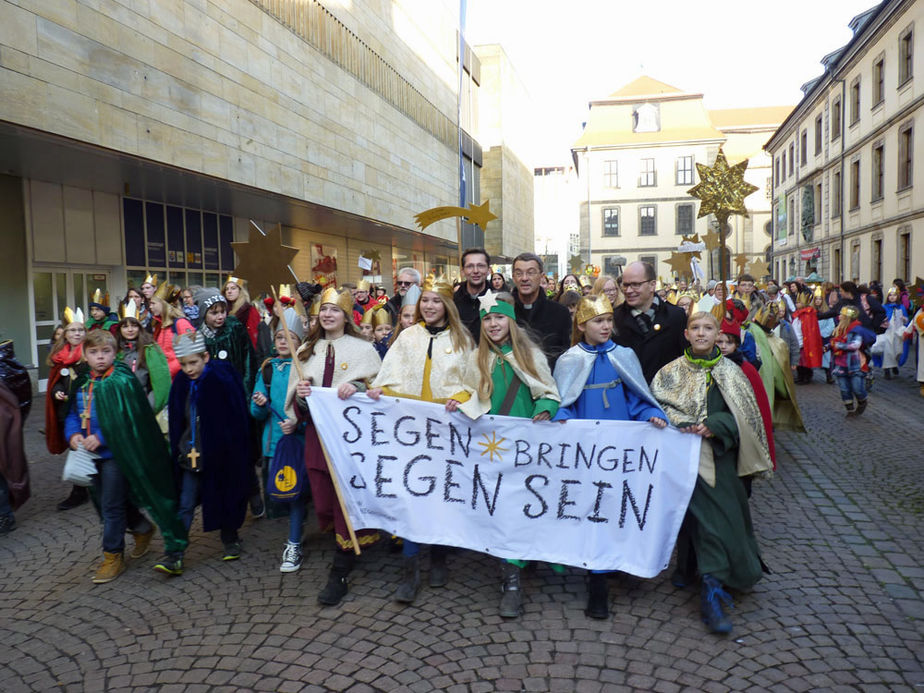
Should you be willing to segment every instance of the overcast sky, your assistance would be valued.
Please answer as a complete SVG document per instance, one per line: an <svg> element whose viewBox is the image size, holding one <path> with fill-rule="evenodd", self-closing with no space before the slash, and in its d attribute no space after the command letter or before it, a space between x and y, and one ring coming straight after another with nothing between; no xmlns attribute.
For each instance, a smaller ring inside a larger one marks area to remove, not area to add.
<svg viewBox="0 0 924 693"><path fill-rule="evenodd" d="M589 100L606 96L643 73L686 91L703 93L707 109L771 105L796 105L802 96L799 86L822 73L821 57L845 44L852 36L847 24L853 16L877 4L874 0L698 0L641 0L469 0L465 35L470 44L501 43L531 96L536 112L537 144L528 165L535 166L568 161L570 144L578 138Z"/></svg>

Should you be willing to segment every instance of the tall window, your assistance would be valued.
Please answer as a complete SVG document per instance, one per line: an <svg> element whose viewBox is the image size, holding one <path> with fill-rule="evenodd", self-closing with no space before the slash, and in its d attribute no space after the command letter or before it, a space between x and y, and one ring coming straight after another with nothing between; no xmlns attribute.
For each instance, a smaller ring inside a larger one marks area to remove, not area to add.
<svg viewBox="0 0 924 693"><path fill-rule="evenodd" d="M813 223L816 225L820 224L822 220L822 203L823 199L822 184L819 180L814 187L814 193L813 208L814 216Z"/></svg>
<svg viewBox="0 0 924 693"><path fill-rule="evenodd" d="M619 212L618 208L603 208L603 236L619 236Z"/></svg>
<svg viewBox="0 0 924 693"><path fill-rule="evenodd" d="M676 211L676 234L689 235L693 233L694 227L694 204L677 204Z"/></svg>
<svg viewBox="0 0 924 693"><path fill-rule="evenodd" d="M842 179L840 171L835 171L832 176L831 195L831 214L832 218L840 216L842 203Z"/></svg>
<svg viewBox="0 0 924 693"><path fill-rule="evenodd" d="M786 167L787 169L786 163L787 161L786 156L786 152L784 151L781 158L781 175L784 181L786 177Z"/></svg>
<svg viewBox="0 0 924 693"><path fill-rule="evenodd" d="M652 205L639 206L639 235L644 236L651 236L656 235L656 207Z"/></svg>
<svg viewBox="0 0 924 693"><path fill-rule="evenodd" d="M842 105L839 98L833 101L831 111L831 140L833 141L839 138L841 134Z"/></svg>
<svg viewBox="0 0 924 693"><path fill-rule="evenodd" d="M656 185L655 160L654 158L643 158L640 163L639 187L648 187Z"/></svg>
<svg viewBox="0 0 924 693"><path fill-rule="evenodd" d="M882 282L882 239L876 239L872 241L871 255L872 253L872 263L871 271L872 275L871 280Z"/></svg>
<svg viewBox="0 0 924 693"><path fill-rule="evenodd" d="M789 144L789 174L791 177L794 173L795 158L794 151L794 143Z"/></svg>
<svg viewBox="0 0 924 693"><path fill-rule="evenodd" d="M913 185L913 125L910 123L901 128L899 132L898 183L898 189L901 190L909 187Z"/></svg>
<svg viewBox="0 0 924 693"><path fill-rule="evenodd" d="M649 264L654 268L656 275L657 273L657 255L639 255L639 261L644 263Z"/></svg>
<svg viewBox="0 0 924 693"><path fill-rule="evenodd" d="M858 77L852 81L850 89L850 121L851 125L857 123L860 117L860 78Z"/></svg>
<svg viewBox="0 0 924 693"><path fill-rule="evenodd" d="M850 163L849 184L849 210L854 210L860 207L860 162L859 158Z"/></svg>
<svg viewBox="0 0 924 693"><path fill-rule="evenodd" d="M774 165L774 173L775 185L779 187L780 181L780 162L779 158L777 158Z"/></svg>
<svg viewBox="0 0 924 693"><path fill-rule="evenodd" d="M815 139L815 143L814 154L817 155L821 154L823 141L823 115L819 114L815 120L815 129L814 133Z"/></svg>
<svg viewBox="0 0 924 693"><path fill-rule="evenodd" d="M872 176L871 185L872 183L871 198L873 202L878 201L882 199L884 195L884 145L880 143L873 147L872 152Z"/></svg>
<svg viewBox="0 0 924 693"><path fill-rule="evenodd" d="M604 185L608 188L618 188L618 161L614 160L606 160L603 165Z"/></svg>
<svg viewBox="0 0 924 693"><path fill-rule="evenodd" d="M880 57L874 62L873 71L873 88L872 103L873 107L883 102L885 97L884 84L884 57Z"/></svg>
<svg viewBox="0 0 924 693"><path fill-rule="evenodd" d="M682 156L677 159L676 167L677 165L676 183L679 185L693 185L693 156Z"/></svg>
<svg viewBox="0 0 924 693"><path fill-rule="evenodd" d="M909 27L899 38L899 77L898 84L902 85L913 77L913 28Z"/></svg>
<svg viewBox="0 0 924 693"><path fill-rule="evenodd" d="M911 278L911 236L910 231L906 231L899 234L898 251L899 251L898 262L898 271L901 278L908 280Z"/></svg>
<svg viewBox="0 0 924 693"><path fill-rule="evenodd" d="M802 130L800 140L800 161L802 166L805 166L807 163L807 130Z"/></svg>

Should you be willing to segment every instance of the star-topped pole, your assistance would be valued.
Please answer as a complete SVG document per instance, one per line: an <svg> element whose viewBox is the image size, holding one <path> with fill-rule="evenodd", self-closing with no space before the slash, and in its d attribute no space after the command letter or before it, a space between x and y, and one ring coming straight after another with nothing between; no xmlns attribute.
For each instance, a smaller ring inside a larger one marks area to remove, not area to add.
<svg viewBox="0 0 924 693"><path fill-rule="evenodd" d="M254 298L261 293L270 294L274 284L288 283L292 278L299 282L290 264L299 251L298 248L283 245L281 238L281 227L280 223L265 233L255 222L251 221L248 241L231 243L232 247L239 259L233 274L246 280L251 294Z"/></svg>
<svg viewBox="0 0 924 693"><path fill-rule="evenodd" d="M697 219L714 213L719 224L721 278L723 282L727 281L725 257L725 246L724 229L731 214L740 214L747 217L748 213L744 202L747 196L758 190L757 186L752 185L744 180L744 175L748 165L747 159L730 167L720 146L715 162L711 167L697 163L696 167L700 178L700 183L688 190L688 194L701 200Z"/></svg>

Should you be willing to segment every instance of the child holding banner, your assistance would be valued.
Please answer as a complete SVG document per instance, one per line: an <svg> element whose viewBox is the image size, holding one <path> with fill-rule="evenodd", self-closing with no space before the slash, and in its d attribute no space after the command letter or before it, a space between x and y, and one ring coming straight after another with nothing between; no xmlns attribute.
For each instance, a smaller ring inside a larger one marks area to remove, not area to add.
<svg viewBox="0 0 924 693"><path fill-rule="evenodd" d="M349 290L339 291L332 287L324 290L319 300L318 322L296 354L304 380L299 380L297 368L291 368L286 399L286 416L307 422L305 433L305 460L312 496L319 525L323 531L333 526L336 542L336 548L328 581L318 596L318 603L330 606L338 605L348 591L347 578L355 562L353 543L331 478L322 446L315 428L308 419L306 396L311 396L311 385L337 388L340 398L345 399L366 388L366 384L379 372L381 361L372 344L361 337L353 319L353 300ZM378 541L379 535L374 529L356 532L359 545L366 546Z"/></svg>
<svg viewBox="0 0 924 693"><path fill-rule="evenodd" d="M477 349L471 353L462 382L471 399L460 405L457 400L450 399L445 406L449 412L458 409L474 420L484 414L530 418L534 421L547 421L557 413L559 404L558 390L543 352L516 323L513 295L505 292L494 293L490 290L480 298L481 336ZM519 617L522 603L520 571L526 564L518 560L505 560L502 564L502 596L498 613L505 618Z"/></svg>
<svg viewBox="0 0 924 693"><path fill-rule="evenodd" d="M633 421L648 421L660 429L667 425L667 418L648 388L638 358L633 350L614 344L611 338L613 331L613 307L605 295L582 297L575 312L572 336L572 347L559 358L555 366L554 377L561 395L561 406L554 420L581 419ZM591 571L588 580L588 600L585 612L590 618L605 619L609 617L607 571Z"/></svg>
<svg viewBox="0 0 924 693"><path fill-rule="evenodd" d="M446 279L428 277L423 285L415 316L416 323L403 330L390 347L367 396L377 400L381 394L444 403L451 399L464 404L470 397L463 387L463 374L468 357L474 346L468 329L462 324L453 300L452 286ZM404 577L393 597L400 603L413 603L420 586L419 565L419 544L405 538L402 549L404 560ZM445 547L433 546L431 550L431 570L429 582L430 587L443 587L447 579Z"/></svg>
<svg viewBox="0 0 924 693"><path fill-rule="evenodd" d="M698 477L677 542L678 567L671 581L679 587L692 580L697 569L702 578L701 613L710 630L716 633L729 633L733 625L722 610L721 601L731 606L731 597L723 590L723 585L742 590L751 587L762 577L763 566L753 529L745 488L738 478L769 472L772 468L765 429L757 401L744 373L716 347L719 326L712 313L696 312L689 318L685 335L690 344L683 355L663 367L652 380L652 391L667 413L671 423L684 432L703 436Z"/></svg>

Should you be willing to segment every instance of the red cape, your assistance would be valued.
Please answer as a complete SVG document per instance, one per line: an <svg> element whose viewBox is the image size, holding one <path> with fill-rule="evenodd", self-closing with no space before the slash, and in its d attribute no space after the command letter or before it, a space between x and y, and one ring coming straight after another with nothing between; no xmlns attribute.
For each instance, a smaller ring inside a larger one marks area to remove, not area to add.
<svg viewBox="0 0 924 693"><path fill-rule="evenodd" d="M772 462L774 470L776 470L776 461L775 448L772 425L772 415L768 398L761 378L756 368L745 359L741 364L742 370L748 379L754 392L755 397L762 417L767 437L769 453Z"/></svg>
<svg viewBox="0 0 924 693"><path fill-rule="evenodd" d="M800 319L803 341L800 358L799 365L808 368L818 368L822 367L823 347L816 311L811 306L796 310L793 316Z"/></svg>

